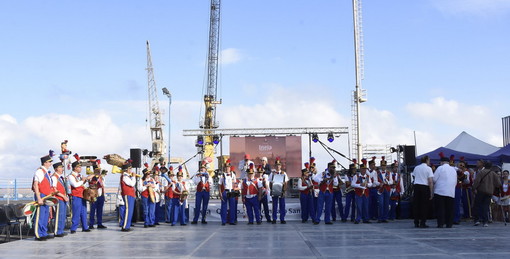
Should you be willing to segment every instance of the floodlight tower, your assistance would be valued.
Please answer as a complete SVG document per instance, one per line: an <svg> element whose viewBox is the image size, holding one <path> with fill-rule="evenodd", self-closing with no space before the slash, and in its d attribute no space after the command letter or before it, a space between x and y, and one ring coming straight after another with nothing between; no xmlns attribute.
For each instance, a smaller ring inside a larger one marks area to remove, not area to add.
<svg viewBox="0 0 510 259"><path fill-rule="evenodd" d="M364 76L363 59L363 42L362 23L361 0L353 0L353 14L354 36L355 58L355 77L356 81L355 90L353 91L351 108L352 112L352 125L351 129L352 143L352 151L351 158L357 158L360 162L363 156L362 151L361 137L360 130L360 104L367 101L366 96L366 91L362 89L361 80L362 82Z"/></svg>

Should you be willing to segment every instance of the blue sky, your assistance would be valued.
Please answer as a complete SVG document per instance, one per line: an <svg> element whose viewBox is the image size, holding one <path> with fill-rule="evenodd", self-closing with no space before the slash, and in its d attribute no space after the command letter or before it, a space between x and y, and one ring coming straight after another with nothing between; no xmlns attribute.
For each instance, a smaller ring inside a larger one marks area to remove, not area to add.
<svg viewBox="0 0 510 259"><path fill-rule="evenodd" d="M182 137L182 129L196 128L201 115L200 110L206 73L206 59L208 43L209 1L0 1L0 54L0 85L3 89L0 116L0 161L5 177L30 177L38 164L38 158L51 149L58 150L60 141L68 138L70 149L84 155L118 153L127 156L131 147L148 147L150 142L147 123L147 86L145 41L150 40L157 86L169 88L173 96L171 138L175 155L185 158L194 155L193 138ZM502 146L501 117L508 116L510 37L507 32L510 21L510 0L470 0L372 1L364 0L363 5L363 20L365 67L363 86L368 92L368 100L362 107L362 144L413 144L416 131L418 154L424 153L445 145L463 130L496 146ZM220 85L219 92L224 103L217 109L220 128L263 127L350 126L351 92L354 88L354 56L351 0L302 1L243 1L223 0L222 4ZM332 146L348 154L347 136ZM160 103L167 121L167 99L159 91ZM329 161L330 157L318 151L317 156Z"/></svg>

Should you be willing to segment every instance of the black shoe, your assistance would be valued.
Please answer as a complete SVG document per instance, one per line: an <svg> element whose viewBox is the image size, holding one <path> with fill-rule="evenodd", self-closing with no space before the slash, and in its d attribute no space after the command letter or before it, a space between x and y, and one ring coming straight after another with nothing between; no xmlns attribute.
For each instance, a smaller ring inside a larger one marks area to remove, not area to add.
<svg viewBox="0 0 510 259"><path fill-rule="evenodd" d="M149 227L157 227L154 225L149 225Z"/></svg>
<svg viewBox="0 0 510 259"><path fill-rule="evenodd" d="M302 220L302 223L306 223L308 221L306 220Z"/></svg>
<svg viewBox="0 0 510 259"><path fill-rule="evenodd" d="M181 224L181 226L186 226L188 224Z"/></svg>
<svg viewBox="0 0 510 259"><path fill-rule="evenodd" d="M460 225L460 222L453 222L453 225Z"/></svg>
<svg viewBox="0 0 510 259"><path fill-rule="evenodd" d="M443 228L443 225L438 225L437 228Z"/></svg>
<svg viewBox="0 0 510 259"><path fill-rule="evenodd" d="M44 238L48 239L52 239L55 237L52 235L48 235Z"/></svg>
<svg viewBox="0 0 510 259"><path fill-rule="evenodd" d="M261 221L257 221L257 225L261 225Z"/></svg>
<svg viewBox="0 0 510 259"><path fill-rule="evenodd" d="M169 221L165 221L165 223L172 223Z"/></svg>
<svg viewBox="0 0 510 259"><path fill-rule="evenodd" d="M77 232L75 230L71 230L70 232L71 234L75 234Z"/></svg>
<svg viewBox="0 0 510 259"><path fill-rule="evenodd" d="M148 228L148 225L144 225L144 228Z"/></svg>
<svg viewBox="0 0 510 259"><path fill-rule="evenodd" d="M155 223L154 225L161 225L159 223Z"/></svg>
<svg viewBox="0 0 510 259"><path fill-rule="evenodd" d="M86 229L82 230L82 232L91 232L91 230L89 229Z"/></svg>
<svg viewBox="0 0 510 259"><path fill-rule="evenodd" d="M38 241L45 241L48 239L46 237L42 237L38 238L36 236L35 240Z"/></svg>
<svg viewBox="0 0 510 259"><path fill-rule="evenodd" d="M227 224L225 223L220 224L223 226L224 226Z"/></svg>
<svg viewBox="0 0 510 259"><path fill-rule="evenodd" d="M276 224L276 220L274 220L273 219L272 224Z"/></svg>
<svg viewBox="0 0 510 259"><path fill-rule="evenodd" d="M251 222L248 222L247 225L253 225L255 223Z"/></svg>
<svg viewBox="0 0 510 259"><path fill-rule="evenodd" d="M229 225L236 225L236 223L229 223Z"/></svg>
<svg viewBox="0 0 510 259"><path fill-rule="evenodd" d="M272 223L272 220L271 219L267 219L268 224L269 223Z"/></svg>
<svg viewBox="0 0 510 259"><path fill-rule="evenodd" d="M107 227L103 225L98 225L97 228L100 229L106 229Z"/></svg>
<svg viewBox="0 0 510 259"><path fill-rule="evenodd" d="M354 221L354 224L359 224L359 221Z"/></svg>
<svg viewBox="0 0 510 259"><path fill-rule="evenodd" d="M312 224L317 225L320 223L317 221L316 221Z"/></svg>
<svg viewBox="0 0 510 259"><path fill-rule="evenodd" d="M203 220L200 222L203 224L207 224L207 221Z"/></svg>
<svg viewBox="0 0 510 259"><path fill-rule="evenodd" d="M368 224L373 223L371 222L367 220L368 221L363 221L363 223Z"/></svg>
<svg viewBox="0 0 510 259"><path fill-rule="evenodd" d="M334 224L331 222L325 222L325 224L330 225Z"/></svg>
<svg viewBox="0 0 510 259"><path fill-rule="evenodd" d="M390 223L386 220L382 220L383 223Z"/></svg>
<svg viewBox="0 0 510 259"><path fill-rule="evenodd" d="M281 224L286 224L286 222L287 221L283 220L282 219Z"/></svg>
<svg viewBox="0 0 510 259"><path fill-rule="evenodd" d="M197 224L199 222L195 221L192 221L191 224Z"/></svg>
<svg viewBox="0 0 510 259"><path fill-rule="evenodd" d="M128 229L122 228L121 231L124 232L130 232L131 230L132 229Z"/></svg>
<svg viewBox="0 0 510 259"><path fill-rule="evenodd" d="M340 221L344 223L348 221L346 219L342 219L342 220Z"/></svg>
<svg viewBox="0 0 510 259"><path fill-rule="evenodd" d="M336 219L332 219L333 222L336 222Z"/></svg>
<svg viewBox="0 0 510 259"><path fill-rule="evenodd" d="M383 221L382 220L378 220L377 223L383 223Z"/></svg>
<svg viewBox="0 0 510 259"><path fill-rule="evenodd" d="M58 234L54 235L54 237L63 237L66 235L62 234Z"/></svg>
<svg viewBox="0 0 510 259"><path fill-rule="evenodd" d="M452 228L452 225L446 225L446 228Z"/></svg>
<svg viewBox="0 0 510 259"><path fill-rule="evenodd" d="M89 225L89 229L94 229L94 226L93 225Z"/></svg>
<svg viewBox="0 0 510 259"><path fill-rule="evenodd" d="M424 224L425 225L420 225L419 228L429 228L429 226Z"/></svg>
<svg viewBox="0 0 510 259"><path fill-rule="evenodd" d="M171 226L175 226L176 225L172 223Z"/></svg>

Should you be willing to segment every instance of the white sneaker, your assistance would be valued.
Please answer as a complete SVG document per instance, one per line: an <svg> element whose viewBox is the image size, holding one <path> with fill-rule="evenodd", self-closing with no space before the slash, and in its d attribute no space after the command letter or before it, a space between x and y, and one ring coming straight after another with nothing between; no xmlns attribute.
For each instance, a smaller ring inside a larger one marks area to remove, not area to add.
<svg viewBox="0 0 510 259"><path fill-rule="evenodd" d="M486 222L483 226L484 227L488 227L489 226Z"/></svg>
<svg viewBox="0 0 510 259"><path fill-rule="evenodd" d="M478 221L474 223L474 226L476 226L480 225L480 222Z"/></svg>

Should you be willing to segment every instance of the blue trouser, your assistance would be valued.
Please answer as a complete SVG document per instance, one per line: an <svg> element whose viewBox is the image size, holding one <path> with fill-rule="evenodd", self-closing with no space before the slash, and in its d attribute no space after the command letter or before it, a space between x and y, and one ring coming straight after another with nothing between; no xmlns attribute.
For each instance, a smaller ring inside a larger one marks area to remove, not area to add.
<svg viewBox="0 0 510 259"><path fill-rule="evenodd" d="M89 226L91 226L95 224L95 217L97 214L97 223L98 225L102 225L103 207L104 207L105 197L103 194L102 196L98 196L95 202L91 203L89 217Z"/></svg>
<svg viewBox="0 0 510 259"><path fill-rule="evenodd" d="M472 201L471 188L463 188L462 191L462 197L463 213L463 217L466 218L470 218L471 216L471 207Z"/></svg>
<svg viewBox="0 0 510 259"><path fill-rule="evenodd" d="M255 197L249 198L245 198L245 202L249 223L253 223L254 221L254 215L252 214L255 214L255 218L256 222L260 222L260 210L258 198L256 195Z"/></svg>
<svg viewBox="0 0 510 259"><path fill-rule="evenodd" d="M165 207L166 211L165 216L165 220L168 224L169 223L173 222L173 215L174 217L172 202L172 198L166 197L165 198Z"/></svg>
<svg viewBox="0 0 510 259"><path fill-rule="evenodd" d="M161 202L157 202L156 204L155 202L155 216L154 223L158 225L161 220L164 220L165 215L165 210L164 206L161 205Z"/></svg>
<svg viewBox="0 0 510 259"><path fill-rule="evenodd" d="M342 193L339 189L339 191L334 191L333 194L332 207L331 211L333 220L336 220L337 218L335 202L338 208L339 216L339 218L343 218L343 212L344 214L343 208L342 197Z"/></svg>
<svg viewBox="0 0 510 259"><path fill-rule="evenodd" d="M179 219L180 224L182 225L186 224L187 220L185 211L186 205L186 201L183 202L183 204L180 203L179 198L172 198L172 205L174 213L174 217L173 220L172 225L175 225Z"/></svg>
<svg viewBox="0 0 510 259"><path fill-rule="evenodd" d="M333 194L328 191L324 192L320 191L319 193L316 216L316 222L320 222L322 214L323 209L325 214L324 216L324 220L326 223L331 222L331 211L333 198Z"/></svg>
<svg viewBox="0 0 510 259"><path fill-rule="evenodd" d="M356 210L355 203L355 192L353 191L350 192L345 195L345 197L346 203L344 208L344 212L342 216L342 220L345 221L346 221L348 216L351 215L351 220L354 220L355 216L355 208ZM351 210L351 213L348 212ZM351 208L352 206L352 210Z"/></svg>
<svg viewBox="0 0 510 259"><path fill-rule="evenodd" d="M379 195L379 200L378 202L379 206L378 215L379 215L378 219L381 220L386 220L388 219L389 207L390 192L386 190L382 190L384 191Z"/></svg>
<svg viewBox="0 0 510 259"><path fill-rule="evenodd" d="M235 221L235 216L233 215L237 214L237 209L235 206L235 197L227 198L226 191L223 191L222 196L220 213L222 224L230 223L234 223ZM227 218L227 205L228 207L229 212L230 211L228 219Z"/></svg>
<svg viewBox="0 0 510 259"><path fill-rule="evenodd" d="M462 198L462 189L459 187L455 187L454 206L454 213L453 222L456 223L460 222L460 213L461 207L460 209Z"/></svg>
<svg viewBox="0 0 510 259"><path fill-rule="evenodd" d="M259 207L261 211L260 210L261 220L262 218L262 210L263 208L263 212L266 218L266 220L270 221L271 219L268 202L268 197L267 195L263 195L259 203Z"/></svg>
<svg viewBox="0 0 510 259"><path fill-rule="evenodd" d="M364 222L369 220L368 211L368 197L364 196L366 195L360 196L356 195L355 197L357 210L356 222L360 222L362 219Z"/></svg>
<svg viewBox="0 0 510 259"><path fill-rule="evenodd" d="M272 217L273 221L277 220L278 217L277 216L278 209L279 209L280 219L280 221L284 221L285 219L286 212L285 205L285 199L284 197L272 196L273 203L272 208Z"/></svg>
<svg viewBox="0 0 510 259"><path fill-rule="evenodd" d="M55 234L60 235L64 233L65 224L66 224L67 205L65 201L59 200L58 201L58 205L57 207L55 217L56 215L55 222Z"/></svg>
<svg viewBox="0 0 510 259"><path fill-rule="evenodd" d="M393 220L396 218L396 209L398 200L394 200L390 198L389 205L390 205L390 209L388 215L388 219Z"/></svg>
<svg viewBox="0 0 510 259"><path fill-rule="evenodd" d="M237 210L238 204L238 197L236 197L235 200L235 207L236 209L231 213L234 213L234 221L237 222L238 216Z"/></svg>
<svg viewBox="0 0 510 259"><path fill-rule="evenodd" d="M301 217L303 221L307 221L309 217L310 217L313 222L315 222L315 215L312 213L313 209L313 202L311 194L309 192L308 194L300 193L301 216Z"/></svg>
<svg viewBox="0 0 510 259"><path fill-rule="evenodd" d="M205 221L210 197L210 193L206 191L196 192L195 203L194 217L193 220L194 222L198 221L199 215L200 211L202 215L202 221Z"/></svg>
<svg viewBox="0 0 510 259"><path fill-rule="evenodd" d="M38 206L36 210L36 214L34 218L34 230L36 238L46 237L48 235L47 232L47 226L49 218L49 207L43 203L43 205ZM40 193L41 199L46 196L44 194ZM35 195L34 194L34 198L37 203L37 199Z"/></svg>
<svg viewBox="0 0 510 259"><path fill-rule="evenodd" d="M378 215L378 201L379 199L378 188L369 188L369 198L368 203L369 209L368 211L370 219L376 219Z"/></svg>
<svg viewBox="0 0 510 259"><path fill-rule="evenodd" d="M125 204L119 207L120 223L120 227L124 229L130 229L132 220L132 217L134 210L135 197L125 195L122 196L124 203Z"/></svg>
<svg viewBox="0 0 510 259"><path fill-rule="evenodd" d="M72 196L72 224L70 230L72 231L76 231L80 223L81 223L82 227L82 230L86 230L88 229L87 220L87 211L86 200L82 198L74 196Z"/></svg>
<svg viewBox="0 0 510 259"><path fill-rule="evenodd" d="M152 202L149 198L142 196L141 197L144 215L144 225L148 226L150 225L154 225L155 223L155 203Z"/></svg>

